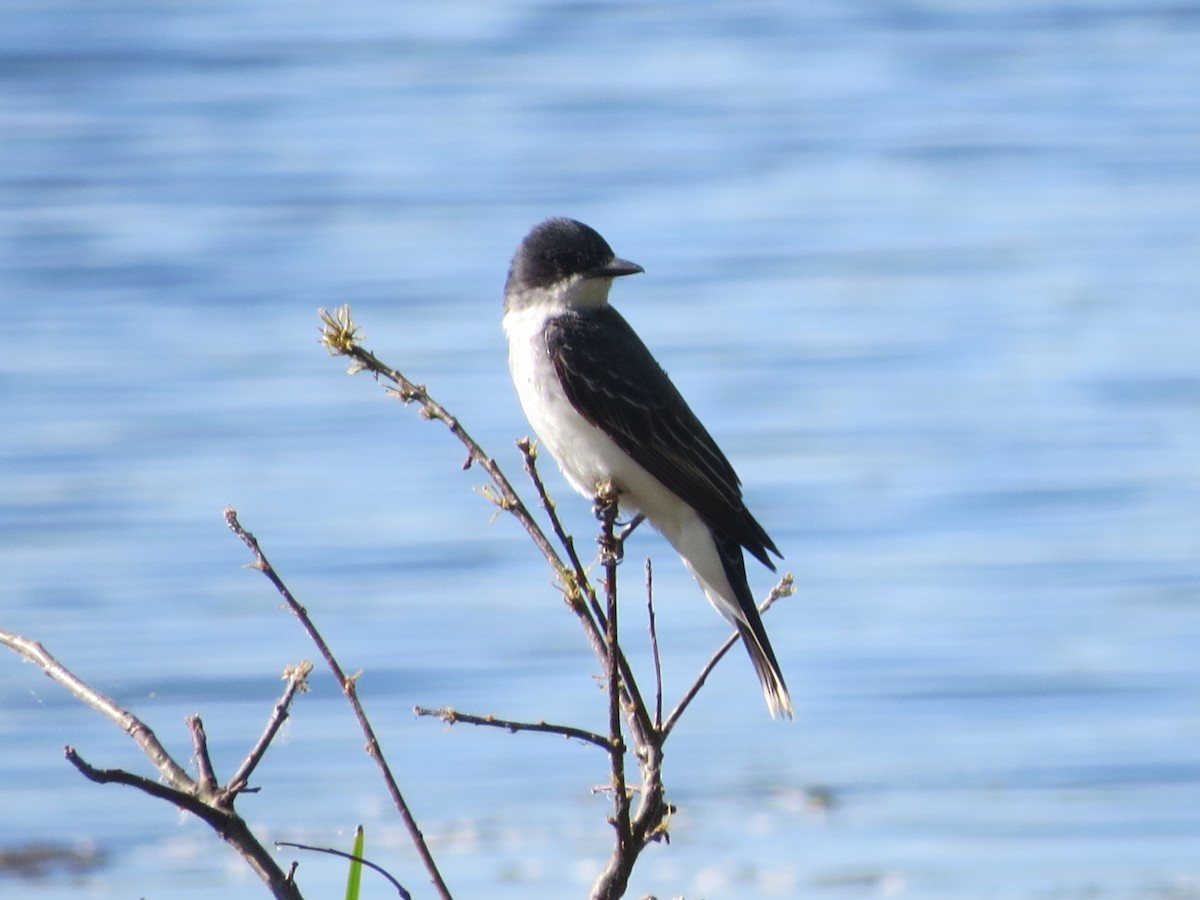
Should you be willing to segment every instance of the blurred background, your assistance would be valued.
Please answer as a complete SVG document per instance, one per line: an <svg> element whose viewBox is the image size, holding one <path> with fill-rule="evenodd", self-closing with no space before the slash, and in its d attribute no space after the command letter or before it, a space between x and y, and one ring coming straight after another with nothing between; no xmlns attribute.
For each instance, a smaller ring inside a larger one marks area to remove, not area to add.
<svg viewBox="0 0 1200 900"><path fill-rule="evenodd" d="M484 474L460 469L460 445L320 349L317 309L350 303L373 351L431 390L516 477L514 439L529 432L508 379L499 303L510 256L529 226L551 214L581 218L647 270L612 295L740 470L750 506L781 548L799 589L766 620L797 703L795 724L772 723L744 654L730 655L667 746L672 843L646 852L629 897L1200 898L1200 111L1200 3L1133 0L598 3L8 0L0 11L0 627L38 639L79 675L144 718L183 760L190 756L183 716L203 716L221 777L228 778L260 733L287 665L315 654L220 517L232 504L351 670L451 886L461 897L582 897L610 848L605 761L594 749L544 737L487 733L411 717L414 703L602 728L596 664L525 536L477 494ZM130 789L87 784L61 757L69 742L91 763L154 774L126 736L12 655L0 656L0 853L46 843L80 857L26 877L0 871L0 893L34 898L266 896L242 863L202 825ZM349 846L354 825L366 825L368 853L420 895L426 885L343 702L320 669L239 809L267 838ZM626 644L648 674L639 584L651 556L669 704L726 633L665 543L642 528L625 564ZM546 477L582 547L591 547L591 511L547 464ZM310 896L337 896L343 864L305 855L297 876ZM751 583L764 596L774 578L756 566Z"/></svg>

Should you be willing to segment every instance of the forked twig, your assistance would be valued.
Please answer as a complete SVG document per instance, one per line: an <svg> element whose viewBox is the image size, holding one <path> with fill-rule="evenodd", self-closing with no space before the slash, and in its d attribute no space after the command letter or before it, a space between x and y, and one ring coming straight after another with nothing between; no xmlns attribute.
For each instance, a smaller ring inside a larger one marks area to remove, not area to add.
<svg viewBox="0 0 1200 900"><path fill-rule="evenodd" d="M345 356L354 361L350 373L365 371L394 385L386 389L404 403L418 403L423 417L443 423L468 451L468 462L474 460L488 475L496 492L486 494L497 507L512 514L520 522L567 591L567 598L580 621L594 653L602 662L607 656L603 627L593 615L585 614L587 607L579 604L570 587L575 583L581 597L590 591L582 564L565 564L503 471L466 430L457 418L431 397L425 387L414 382L361 346L362 333L351 317L349 307L343 306L333 311L320 310L319 315L323 324L321 342L331 354ZM644 703L636 696L624 707L630 714L629 726L637 741L651 740L653 725ZM622 657L623 685L631 692L638 690L628 666ZM541 485L538 492L553 520L553 504ZM536 485L541 483L535 469L531 473ZM574 542L562 532L569 548ZM536 454L526 460L532 465Z"/></svg>
<svg viewBox="0 0 1200 900"><path fill-rule="evenodd" d="M323 637L316 628L304 607L299 604L266 558L256 538L242 526L234 509L226 508L225 515L227 526L247 545L254 557L253 567L262 572L275 587L322 655L350 704L367 741L366 750L377 763L393 801L404 822L414 846L439 896L446 900L451 900L451 895L412 813L386 760L373 728L358 698L355 679L347 676Z"/></svg>
<svg viewBox="0 0 1200 900"><path fill-rule="evenodd" d="M39 643L15 634L0 631L0 643L39 666L43 672L85 703L111 720L134 739L158 772L161 780L150 779L122 769L101 769L88 764L71 745L65 748L65 758L86 778L98 784L120 784L135 788L150 796L167 801L203 820L247 862L277 899L302 900L300 892L290 875L279 866L268 849L259 842L245 821L232 807L237 795L243 789L220 788L214 775L202 724L196 716L188 720L197 759L198 778L194 779L167 752L151 729L135 716L70 672ZM260 740L251 752L252 763L257 764L269 743Z"/></svg>

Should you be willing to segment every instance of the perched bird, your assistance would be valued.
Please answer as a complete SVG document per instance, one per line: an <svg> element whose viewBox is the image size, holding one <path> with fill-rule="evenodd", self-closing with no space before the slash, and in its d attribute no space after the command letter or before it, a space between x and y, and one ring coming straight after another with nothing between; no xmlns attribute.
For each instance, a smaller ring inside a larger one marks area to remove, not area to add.
<svg viewBox="0 0 1200 900"><path fill-rule="evenodd" d="M672 544L715 608L737 629L754 665L772 716L794 717L792 702L747 581L742 547L774 571L768 552L782 556L770 538L746 508L733 467L630 325L607 301L613 279L645 271L640 265L618 258L601 235L581 221L553 217L532 228L515 253L505 287L503 326L508 341L510 372L526 417L573 487L584 496L594 499L599 484L611 479L625 513L641 513Z"/></svg>

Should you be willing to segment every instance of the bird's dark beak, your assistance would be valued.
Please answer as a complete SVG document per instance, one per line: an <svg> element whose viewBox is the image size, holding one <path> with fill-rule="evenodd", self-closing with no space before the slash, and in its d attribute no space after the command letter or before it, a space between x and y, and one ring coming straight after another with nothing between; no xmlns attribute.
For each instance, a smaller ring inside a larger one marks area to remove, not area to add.
<svg viewBox="0 0 1200 900"><path fill-rule="evenodd" d="M583 276L588 279L597 278L613 278L645 272L644 268L638 264L619 258L615 258L606 264L587 271Z"/></svg>

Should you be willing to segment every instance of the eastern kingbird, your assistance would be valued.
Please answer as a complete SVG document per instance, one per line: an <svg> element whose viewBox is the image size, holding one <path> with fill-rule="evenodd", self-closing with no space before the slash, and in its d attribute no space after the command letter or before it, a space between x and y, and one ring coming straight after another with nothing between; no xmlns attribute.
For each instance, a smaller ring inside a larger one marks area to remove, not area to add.
<svg viewBox="0 0 1200 900"><path fill-rule="evenodd" d="M593 499L601 482L612 480L624 511L641 513L672 544L715 608L736 628L750 655L772 716L793 717L795 710L747 581L742 547L774 571L768 552L782 555L744 505L736 471L635 332L607 299L614 278L644 272L641 266L616 257L606 240L588 225L566 218L551 218L534 227L520 245L512 261L505 288L503 325L509 345L509 366L525 415L576 491Z"/></svg>

